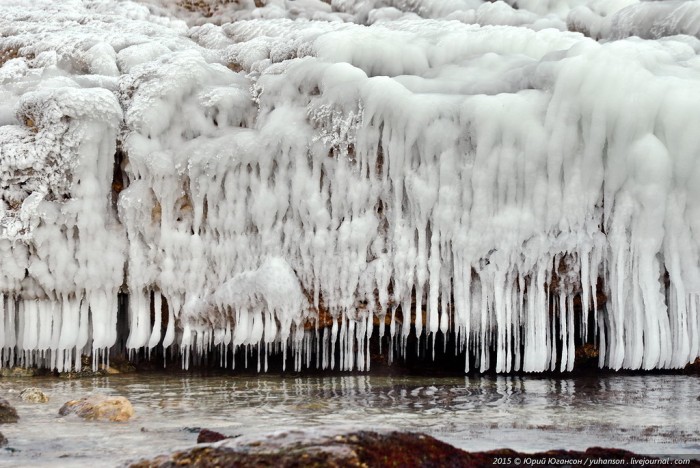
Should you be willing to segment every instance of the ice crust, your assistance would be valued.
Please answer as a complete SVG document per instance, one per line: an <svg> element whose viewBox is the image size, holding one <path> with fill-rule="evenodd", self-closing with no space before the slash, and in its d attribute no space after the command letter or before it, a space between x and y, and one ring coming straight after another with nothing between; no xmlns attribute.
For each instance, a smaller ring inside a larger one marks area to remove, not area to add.
<svg viewBox="0 0 700 468"><path fill-rule="evenodd" d="M466 351L466 369L531 372L573 368L576 339L597 344L601 367L635 369L680 368L700 355L700 132L699 2L574 1L502 2L415 0L318 0L213 2L213 17L182 8L185 2L85 0L23 2L3 0L0 27L0 333L1 363L80 369L80 354L92 354L94 365L118 344L118 312L128 314L128 349L176 348L187 368L191 355L219 349L257 349L259 369L265 369L269 353L292 351L295 366L369 370L369 340L376 320L402 354L412 325L430 347L438 333L454 333L457 351ZM119 306L118 293L128 294L128 307ZM333 318L330 326L318 329L324 315ZM599 308L598 292L608 298Z"/></svg>

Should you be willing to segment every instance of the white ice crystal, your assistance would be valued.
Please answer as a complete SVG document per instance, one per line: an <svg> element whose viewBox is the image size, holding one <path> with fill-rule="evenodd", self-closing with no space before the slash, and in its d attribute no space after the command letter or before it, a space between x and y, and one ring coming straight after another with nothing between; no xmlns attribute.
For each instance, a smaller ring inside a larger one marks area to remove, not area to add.
<svg viewBox="0 0 700 468"><path fill-rule="evenodd" d="M368 345L376 318L402 353L412 326L429 346L438 334L454 334L456 345L479 370L572 370L576 340L598 345L601 367L639 369L680 368L700 355L700 133L700 73L697 2L584 1L373 0L209 2L207 17L186 1L44 0L32 3L4 0L0 28L0 344L3 366L18 363L67 369L80 366L80 354L91 353L95 361L118 343L117 322L125 314L129 349L179 348L186 367L192 353L257 347L261 370L269 353L293 351L294 365L369 369ZM324 315L333 322L319 331Z"/></svg>

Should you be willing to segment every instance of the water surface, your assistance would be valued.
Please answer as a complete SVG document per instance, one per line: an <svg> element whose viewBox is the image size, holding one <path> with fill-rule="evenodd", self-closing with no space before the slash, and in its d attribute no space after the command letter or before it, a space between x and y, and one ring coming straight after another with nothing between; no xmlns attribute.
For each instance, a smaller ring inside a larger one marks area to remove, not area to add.
<svg viewBox="0 0 700 468"><path fill-rule="evenodd" d="M10 440L9 449L0 450L0 466L115 466L195 444L198 427L207 428L231 435L242 434L253 435L294 428L337 429L399 429L425 432L465 450L485 450L505 447L526 451L557 449L583 449L593 446L617 447L648 454L700 454L700 377L681 375L611 376L592 378L469 377L455 378L366 376L303 377L255 376L198 376L135 374L73 380L45 378L0 380L0 393L16 407L21 418L17 425L3 425L0 430ZM127 423L86 422L75 417L58 417L58 410L65 401L93 392L125 396L134 404L135 417ZM41 387L52 399L46 405L20 402L18 392L29 386Z"/></svg>

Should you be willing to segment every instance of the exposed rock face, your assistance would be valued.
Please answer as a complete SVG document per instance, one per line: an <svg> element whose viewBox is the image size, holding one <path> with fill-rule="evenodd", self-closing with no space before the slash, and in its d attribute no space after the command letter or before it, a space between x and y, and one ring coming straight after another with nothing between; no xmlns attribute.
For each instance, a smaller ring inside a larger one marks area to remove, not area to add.
<svg viewBox="0 0 700 468"><path fill-rule="evenodd" d="M503 464L504 459L550 460L554 459L583 460L594 458L603 458L629 461L633 457L641 459L630 452L614 449L591 448L584 452L554 451L532 454L524 454L509 450L499 450L487 452L467 452L423 434L394 432L390 433L360 432L331 435L320 435L314 432L295 431L272 434L263 439L244 438L233 440L229 439L215 444L197 447L133 464L131 468L187 466L203 467L208 466L262 466L290 467L294 466L393 467L397 466L416 467L491 467L497 464ZM700 462L692 462L689 466L700 466ZM554 463L546 466L561 466Z"/></svg>
<svg viewBox="0 0 700 468"><path fill-rule="evenodd" d="M126 421L133 416L134 410L129 400L123 397L115 397L97 394L82 398L79 400L71 400L64 404L59 410L59 414L63 416L70 414L75 414L84 419L89 420L96 420L116 422L121 422Z"/></svg>
<svg viewBox="0 0 700 468"><path fill-rule="evenodd" d="M36 403L45 403L49 401L49 397L39 389L34 387L30 387L25 389L20 392L19 396L22 401Z"/></svg>
<svg viewBox="0 0 700 468"><path fill-rule="evenodd" d="M19 421L19 417L14 407L12 407L8 401L0 397L0 424L15 423Z"/></svg>

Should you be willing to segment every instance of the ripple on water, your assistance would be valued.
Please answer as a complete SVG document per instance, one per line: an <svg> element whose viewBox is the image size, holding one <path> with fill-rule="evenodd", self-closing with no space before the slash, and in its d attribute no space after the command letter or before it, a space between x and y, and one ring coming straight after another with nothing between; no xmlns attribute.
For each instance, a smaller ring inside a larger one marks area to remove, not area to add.
<svg viewBox="0 0 700 468"><path fill-rule="evenodd" d="M37 405L22 402L17 395L29 382L0 380L0 390L20 412L20 423L2 427L14 452L5 451L0 454L0 466L94 466L96 461L111 465L194 445L197 434L185 428L207 428L230 434L256 434L301 427L309 428L400 429L426 432L462 448L478 451L506 446L517 450L580 449L595 445L612 446L644 453L697 453L700 448L700 400L700 378L693 376L614 376L580 379L555 379L512 377L480 377L452 378L348 376L287 378L265 375L257 377L227 376L198 377L136 374L76 380L32 379L31 383L51 396L49 404ZM110 424L57 417L58 409L65 401L93 392L120 395L130 398L137 415L128 423Z"/></svg>

